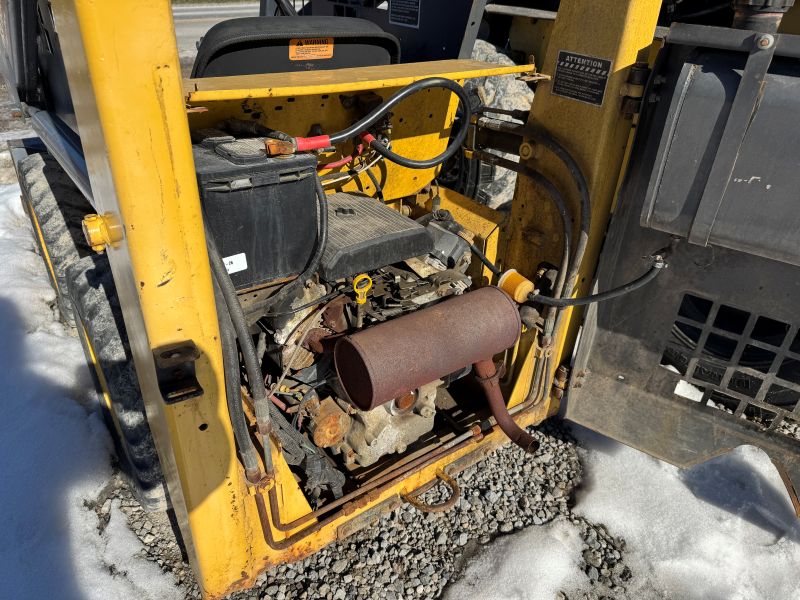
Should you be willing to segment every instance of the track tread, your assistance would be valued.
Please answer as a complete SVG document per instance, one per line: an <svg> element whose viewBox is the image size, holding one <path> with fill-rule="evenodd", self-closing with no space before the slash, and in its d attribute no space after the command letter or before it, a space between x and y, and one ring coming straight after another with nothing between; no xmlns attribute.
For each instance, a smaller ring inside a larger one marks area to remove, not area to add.
<svg viewBox="0 0 800 600"><path fill-rule="evenodd" d="M140 503L148 510L161 510L167 507L161 467L149 427L110 266L106 256L94 253L85 241L82 230L82 221L85 215L95 211L52 155L43 152L30 155L18 162L17 171L24 197L41 232L41 239L35 235L41 254L48 257L53 269L59 309L64 322L73 327L82 324L77 330L89 359L86 337L94 353L111 399L111 415L104 402L100 402L108 425L112 433L121 465Z"/></svg>
<svg viewBox="0 0 800 600"><path fill-rule="evenodd" d="M92 252L86 243L82 231L82 219L86 214L94 212L93 208L53 157L45 152L29 155L18 163L18 171L21 187L38 223L45 247L37 234L36 238L41 254L49 257L55 277L53 284L57 292L59 308L63 322L75 327L72 303L67 293L66 272L71 265Z"/></svg>
<svg viewBox="0 0 800 600"><path fill-rule="evenodd" d="M92 255L81 259L70 266L66 275L69 292L77 317L83 325L106 383L106 388L112 400L111 409L118 424L115 428L121 439L117 440L128 475L133 481L140 501L146 508L156 508L164 503L163 475L146 416L144 404L122 317L121 309L108 259L105 255Z"/></svg>

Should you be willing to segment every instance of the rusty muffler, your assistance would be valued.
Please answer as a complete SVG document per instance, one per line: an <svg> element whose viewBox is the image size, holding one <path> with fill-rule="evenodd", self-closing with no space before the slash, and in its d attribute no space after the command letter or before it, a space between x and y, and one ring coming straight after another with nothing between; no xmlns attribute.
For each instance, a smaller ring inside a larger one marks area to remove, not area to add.
<svg viewBox="0 0 800 600"><path fill-rule="evenodd" d="M515 344L520 334L521 324L518 307L505 292L496 287L485 287L341 338L334 349L335 366L342 385L352 403L361 410L371 410L422 386L474 364L486 361ZM506 411L508 419L496 418L503 428L511 418ZM496 399L490 403L493 413L499 406ZM486 391L490 391L484 384L479 374L479 380ZM501 391L497 388L491 390L492 396ZM505 411L501 393L500 403Z"/></svg>

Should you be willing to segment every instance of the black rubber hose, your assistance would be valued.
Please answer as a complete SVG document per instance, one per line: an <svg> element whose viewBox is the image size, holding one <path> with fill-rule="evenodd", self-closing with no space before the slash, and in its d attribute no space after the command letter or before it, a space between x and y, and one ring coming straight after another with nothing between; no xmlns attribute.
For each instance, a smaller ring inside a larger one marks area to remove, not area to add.
<svg viewBox="0 0 800 600"><path fill-rule="evenodd" d="M283 16L299 16L293 4L290 0L276 0L276 4L279 11L281 12Z"/></svg>
<svg viewBox="0 0 800 600"><path fill-rule="evenodd" d="M662 259L656 259L656 261L647 272L638 278L620 287L593 295L579 298L555 298L533 294L529 294L528 301L544 304L549 306L564 307L582 306L594 303L605 301L619 297L641 288L656 278L667 265Z"/></svg>
<svg viewBox="0 0 800 600"><path fill-rule="evenodd" d="M564 281L563 289L556 289L556 298L569 298L572 294L588 243L591 227L592 211L590 194L586 178L573 156L551 134L537 129L526 133L531 139L547 148L566 166L578 189L581 207L580 214L579 236L568 273ZM546 397L552 384L553 373L550 365L552 358L548 353L544 360L538 361L531 388L527 397L527 401L540 390ZM564 320L564 312L557 312L558 306L550 305L555 309L549 312L543 332L545 344L549 344L555 332L559 331ZM571 223L564 229L571 231Z"/></svg>
<svg viewBox="0 0 800 600"><path fill-rule="evenodd" d="M317 271L327 244L328 236L328 222L327 199L319 177L315 175L315 184L318 206L318 228L316 248L304 271L294 280L286 284L275 294L250 305L249 312L253 312L266 309L277 304L282 303L306 283Z"/></svg>
<svg viewBox="0 0 800 600"><path fill-rule="evenodd" d="M563 241L562 259L558 277L555 287L555 296L560 297L564 287L569 267L572 242L572 218L566 203L559 191L549 179L538 171L497 155L483 151L479 151L474 154L482 161L510 170L527 177L542 187L546 192L560 215L564 232Z"/></svg>
<svg viewBox="0 0 800 600"><path fill-rule="evenodd" d="M502 273L501 269L500 269L492 262L485 255L474 243L470 243L469 245L472 252L494 275L499 277Z"/></svg>
<svg viewBox="0 0 800 600"><path fill-rule="evenodd" d="M589 189L585 176L574 158L555 138L545 131L534 130L527 133L533 141L544 146L554 154L567 168L575 183L579 193L581 203L580 220L580 232L569 271L567 275L563 293L564 298L571 296L588 242L591 226L592 211Z"/></svg>
<svg viewBox="0 0 800 600"><path fill-rule="evenodd" d="M256 449L252 441L242 403L240 366L235 333L228 309L221 292L219 285L214 276L215 300L219 323L224 368L226 395L228 411L235 439L248 481L257 484L261 477L260 466L258 462Z"/></svg>
<svg viewBox="0 0 800 600"><path fill-rule="evenodd" d="M434 167L442 163L455 154L462 145L467 136L472 110L467 94L463 87L454 81L440 77L433 77L417 81L403 88L360 120L346 129L329 136L331 144L339 144L367 131L380 120L396 105L408 97L423 90L431 88L443 88L451 91L458 96L462 112L461 116L462 124L458 132L445 151L437 157L425 160L414 160L401 156L389 149L377 140L371 142L370 147L389 160L408 168L423 169Z"/></svg>
<svg viewBox="0 0 800 600"><path fill-rule="evenodd" d="M210 262L214 278L219 286L240 346L251 391L259 430L264 440L264 458L266 471L268 476L272 474L272 458L269 440L271 429L271 425L269 409L271 403L268 398L256 351L248 325L234 286L217 249L212 233L206 224L205 228Z"/></svg>
<svg viewBox="0 0 800 600"><path fill-rule="evenodd" d="M369 178L372 182L375 187L376 191L375 197L379 200L383 201L384 197L383 194L383 190L381 185L376 176L372 172L371 168L367 168L366 173Z"/></svg>

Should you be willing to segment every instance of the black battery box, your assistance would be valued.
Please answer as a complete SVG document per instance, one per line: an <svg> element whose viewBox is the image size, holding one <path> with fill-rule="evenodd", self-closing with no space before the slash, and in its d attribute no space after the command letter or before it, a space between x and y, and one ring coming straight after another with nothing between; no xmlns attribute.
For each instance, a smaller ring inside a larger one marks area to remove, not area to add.
<svg viewBox="0 0 800 600"><path fill-rule="evenodd" d="M317 229L317 206L315 181L316 157L306 154L272 158L266 156L263 138L238 139L221 134L217 137L207 137L193 147L194 158L203 213L218 249L237 290L253 289L273 281L290 278L299 274L308 263L316 245Z"/></svg>

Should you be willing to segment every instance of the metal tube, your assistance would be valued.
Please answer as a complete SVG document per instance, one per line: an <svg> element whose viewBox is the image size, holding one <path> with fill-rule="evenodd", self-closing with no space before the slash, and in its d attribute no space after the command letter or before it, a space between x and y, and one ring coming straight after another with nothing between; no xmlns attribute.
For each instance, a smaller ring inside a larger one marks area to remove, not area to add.
<svg viewBox="0 0 800 600"><path fill-rule="evenodd" d="M733 0L734 13L732 28L773 34L777 32L784 15L794 3L794 0L783 0L783 2L769 2L765 1L757 2L750 0Z"/></svg>
<svg viewBox="0 0 800 600"><path fill-rule="evenodd" d="M514 421L509 412L499 385L499 379L500 375L493 361L489 359L476 362L473 367L478 382L484 390L493 416L498 425L511 441L528 453L533 453L539 448L539 442L518 425Z"/></svg>
<svg viewBox="0 0 800 600"><path fill-rule="evenodd" d="M276 550L285 549L300 540L316 532L341 517L357 509L355 498L364 496L372 491L371 497L379 496L392 486L401 477L413 474L425 468L437 460L443 455L455 452L465 447L474 440L479 440L483 437L478 428L474 428L469 432L457 437L436 450L409 463L402 468L394 470L381 476L359 489L323 507L287 524L280 521L277 492L274 484L268 491L268 507L262 494L257 493L255 497L263 534L268 545ZM330 516L280 541L274 539L270 523L280 531L290 531L302 524L323 515L337 507L352 501L352 508L347 504L340 512ZM370 498L363 498L361 502L368 501Z"/></svg>

